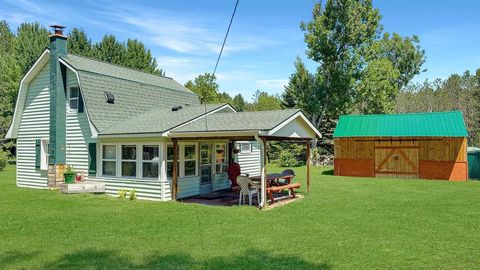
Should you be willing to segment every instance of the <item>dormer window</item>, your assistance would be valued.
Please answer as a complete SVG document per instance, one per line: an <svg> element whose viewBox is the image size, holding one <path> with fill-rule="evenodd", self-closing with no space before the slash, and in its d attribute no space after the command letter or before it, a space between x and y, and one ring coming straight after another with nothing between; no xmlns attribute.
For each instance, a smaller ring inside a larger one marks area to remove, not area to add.
<svg viewBox="0 0 480 270"><path fill-rule="evenodd" d="M79 88L77 87L72 87L70 88L69 99L69 105L71 110L73 110L77 111L79 106Z"/></svg>

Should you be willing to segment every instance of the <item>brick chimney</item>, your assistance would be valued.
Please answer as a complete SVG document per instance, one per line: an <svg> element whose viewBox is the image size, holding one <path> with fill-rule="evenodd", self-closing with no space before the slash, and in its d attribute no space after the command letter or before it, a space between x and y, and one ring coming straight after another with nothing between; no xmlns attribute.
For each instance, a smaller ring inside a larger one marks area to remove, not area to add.
<svg viewBox="0 0 480 270"><path fill-rule="evenodd" d="M49 48L50 54L50 82L49 86L50 94L50 117L49 140L49 158L48 181L48 186L53 187L64 181L63 173L65 168L66 158L66 71L66 67L59 62L59 57L67 55L67 37L63 35L64 26L56 25L51 25L54 33L49 36L50 42Z"/></svg>

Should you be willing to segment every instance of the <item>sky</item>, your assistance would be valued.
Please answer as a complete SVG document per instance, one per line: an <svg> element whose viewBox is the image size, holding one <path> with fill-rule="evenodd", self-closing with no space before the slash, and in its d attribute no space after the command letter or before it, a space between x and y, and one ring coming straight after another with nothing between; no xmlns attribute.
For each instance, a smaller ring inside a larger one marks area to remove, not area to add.
<svg viewBox="0 0 480 270"><path fill-rule="evenodd" d="M0 20L5 19L14 30L23 22L37 21L43 25L59 24L67 26L67 30L75 27L84 29L93 41L99 41L105 33L112 34L121 40L132 38L142 41L152 52L161 68L166 71L166 75L182 83L206 72L212 72L235 4L235 0L158 0L126 1L98 0L70 1L0 0ZM232 95L241 93L249 100L257 89L280 95L294 70L294 57L299 56L307 62L309 68L314 70L317 64L306 59L304 37L299 27L301 21L310 21L314 0L240 0L225 48L216 73L220 89ZM480 67L480 15L480 1L474 0L405 0L401 1L385 0L373 0L374 6L380 9L384 31L398 33L404 36L417 35L426 54L426 62L423 67L426 71L416 76L414 82L444 78L453 73L462 73L466 70L474 71Z"/></svg>

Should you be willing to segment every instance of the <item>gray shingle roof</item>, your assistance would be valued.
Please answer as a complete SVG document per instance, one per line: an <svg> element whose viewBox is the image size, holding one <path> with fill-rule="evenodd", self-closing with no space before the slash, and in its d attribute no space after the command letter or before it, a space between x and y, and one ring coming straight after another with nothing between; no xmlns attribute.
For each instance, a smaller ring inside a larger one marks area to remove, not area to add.
<svg viewBox="0 0 480 270"><path fill-rule="evenodd" d="M187 106L177 111L172 111L172 108L164 109L165 108L155 109L131 118L123 122L122 125L114 125L104 130L103 134L119 134L142 133L160 133L185 123L193 119L226 105L227 104L210 104L205 107L204 105ZM223 114L230 114L228 113L220 113Z"/></svg>
<svg viewBox="0 0 480 270"><path fill-rule="evenodd" d="M157 76L111 64L70 54L61 58L74 68L78 73L81 87L90 119L101 134L109 130L113 130L119 126L125 126L126 129L130 128L124 124L127 120L157 109L170 109L175 106L184 106L188 104L195 106L200 104L198 96L177 82L170 78ZM107 103L104 95L104 91L110 91L115 97L115 103L111 104ZM132 129L129 133L135 133L136 131L132 125Z"/></svg>
<svg viewBox="0 0 480 270"><path fill-rule="evenodd" d="M205 126L205 120L202 118L186 125L172 131L172 133L195 132L204 132L233 131L256 130L266 131L274 128L301 110L295 109L288 109L286 110L260 111L250 112L226 113L217 113L206 116L207 130Z"/></svg>

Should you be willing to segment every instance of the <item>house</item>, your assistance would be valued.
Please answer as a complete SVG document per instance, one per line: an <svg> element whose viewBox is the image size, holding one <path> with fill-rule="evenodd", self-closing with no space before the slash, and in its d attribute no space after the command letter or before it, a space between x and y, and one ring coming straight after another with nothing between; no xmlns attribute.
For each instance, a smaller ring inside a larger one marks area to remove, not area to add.
<svg viewBox="0 0 480 270"><path fill-rule="evenodd" d="M467 132L461 112L457 111L445 112L421 113L378 115L351 115L341 116L334 132L334 145L335 149L334 170L335 175L349 176L408 178L435 179L442 179L454 181L465 181L468 177L467 154Z"/></svg>
<svg viewBox="0 0 480 270"><path fill-rule="evenodd" d="M265 145L267 140L296 140L308 143L321 135L300 110L263 111L257 112L237 112L228 104L201 104L198 96L171 78L153 75L111 64L67 53L67 39L62 33L62 27L55 27L55 34L50 36L50 46L41 55L21 81L15 112L7 137L17 139L17 185L21 187L44 188L56 186L64 180L63 175L66 165L71 165L88 180L104 183L108 194L115 195L122 189L135 189L138 198L164 201L202 194L231 187L225 170L232 160L238 160L248 173L262 174L262 189L265 193ZM236 155L234 147L241 147L243 151Z"/></svg>

